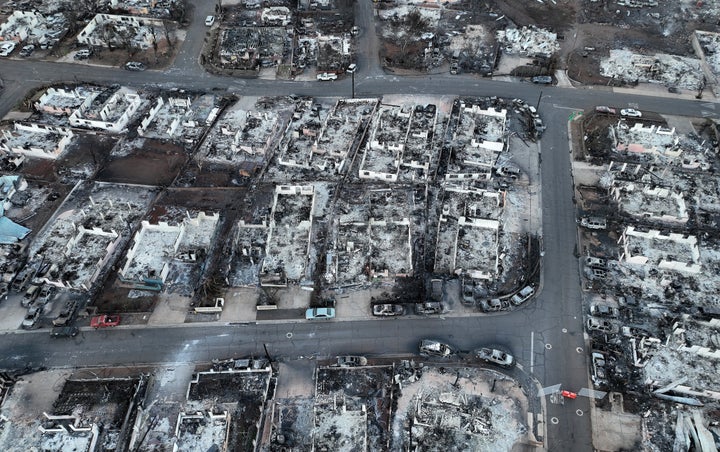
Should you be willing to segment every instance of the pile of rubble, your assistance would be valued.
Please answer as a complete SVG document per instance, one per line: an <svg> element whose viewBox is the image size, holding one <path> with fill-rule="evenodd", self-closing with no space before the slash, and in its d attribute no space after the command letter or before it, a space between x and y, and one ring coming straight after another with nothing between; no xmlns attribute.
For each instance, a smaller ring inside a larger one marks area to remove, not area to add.
<svg viewBox="0 0 720 452"><path fill-rule="evenodd" d="M601 61L601 75L629 83L655 83L678 88L696 90L704 86L703 74L699 60L692 58L658 53L653 55L641 55L626 49L615 49L610 51L610 56Z"/></svg>

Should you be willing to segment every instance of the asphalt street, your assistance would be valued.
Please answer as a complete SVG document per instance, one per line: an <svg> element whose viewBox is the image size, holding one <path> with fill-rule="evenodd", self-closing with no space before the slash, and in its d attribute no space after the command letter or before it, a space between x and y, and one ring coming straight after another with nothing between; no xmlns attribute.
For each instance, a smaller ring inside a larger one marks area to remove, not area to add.
<svg viewBox="0 0 720 452"><path fill-rule="evenodd" d="M539 110L548 128L541 142L542 208L544 251L542 291L534 301L512 313L489 317L408 319L317 323L182 325L174 327L130 327L84 332L74 340L52 340L45 331L3 333L0 337L0 368L87 366L207 361L216 358L264 355L264 345L274 359L309 359L340 354L403 355L415 353L420 338L437 337L466 350L485 344L506 346L543 387L562 383L564 389L576 391L589 385L582 319L578 263L573 253L577 241L567 130L568 115L575 109L585 109L597 105L628 106L663 113L693 116L716 116L714 104L674 98L619 94L603 87L582 89L538 86L528 83L484 79L469 75L441 75L404 77L384 73L373 56L377 42L363 46L355 79L357 97L387 94L421 94L518 97L534 105L540 100ZM304 82L225 78L205 73L196 61L206 29L201 22L205 15L214 13L212 6L196 6L192 12L194 20L173 67L159 71L131 72L116 68L36 61L3 60L0 72L5 87L0 96L0 116L4 116L32 88L50 83L82 81L102 83L121 83L141 87L182 88L251 95L272 95L351 96L350 79L327 82ZM546 423L549 451L592 451L589 400L580 398L561 404L548 404ZM372 35L371 8L359 6L361 36Z"/></svg>

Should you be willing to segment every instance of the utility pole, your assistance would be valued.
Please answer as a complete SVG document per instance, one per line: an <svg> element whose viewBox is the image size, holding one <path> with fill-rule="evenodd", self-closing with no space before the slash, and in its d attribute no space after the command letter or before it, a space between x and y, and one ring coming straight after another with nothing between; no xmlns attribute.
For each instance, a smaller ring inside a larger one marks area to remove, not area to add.
<svg viewBox="0 0 720 452"><path fill-rule="evenodd" d="M352 92L352 97L354 100L355 96L355 72L354 70L351 74Z"/></svg>
<svg viewBox="0 0 720 452"><path fill-rule="evenodd" d="M267 346L264 342L263 345L266 357L271 364L273 361L268 351Z"/></svg>
<svg viewBox="0 0 720 452"><path fill-rule="evenodd" d="M539 107L542 97L543 93L541 89L539 96L536 107L536 111L537 109L539 112Z"/></svg>

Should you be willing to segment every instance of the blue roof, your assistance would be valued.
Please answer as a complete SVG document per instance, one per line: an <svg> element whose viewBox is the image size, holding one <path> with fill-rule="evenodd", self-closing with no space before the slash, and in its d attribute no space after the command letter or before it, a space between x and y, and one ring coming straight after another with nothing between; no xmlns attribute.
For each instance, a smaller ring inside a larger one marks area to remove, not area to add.
<svg viewBox="0 0 720 452"><path fill-rule="evenodd" d="M15 243L25 238L31 231L31 230L14 222L6 217L2 216L0 219L0 244L10 244Z"/></svg>

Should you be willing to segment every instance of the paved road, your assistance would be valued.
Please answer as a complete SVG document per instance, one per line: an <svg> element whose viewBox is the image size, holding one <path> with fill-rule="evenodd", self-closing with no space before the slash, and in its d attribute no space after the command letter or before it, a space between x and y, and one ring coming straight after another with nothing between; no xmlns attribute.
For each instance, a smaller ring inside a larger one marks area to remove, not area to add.
<svg viewBox="0 0 720 452"><path fill-rule="evenodd" d="M585 344L583 333L577 260L573 256L576 232L567 136L567 116L573 108L583 109L598 104L625 106L630 104L641 109L691 116L716 115L714 106L695 101L613 93L605 89L572 89L495 81L468 76L434 75L430 77L399 77L382 74L377 58L369 57L370 49L377 48L377 42L362 45L356 82L357 96L375 96L385 94L452 94L456 95L518 97L534 105L542 94L540 110L549 128L542 141L544 267L544 289L535 302L512 314L492 317L433 319L401 319L355 322L230 325L128 328L86 332L74 340L51 340L45 332L6 333L0 336L0 368L21 368L27 366L129 365L144 363L203 361L218 357L262 355L264 343L272 356L293 359L349 353L407 354L415 352L419 338L432 337L442 339L468 350L486 342L508 347L527 370L531 370L544 387L560 383L567 389L574 390L588 386ZM206 74L199 69L196 56L205 30L201 18L212 11L205 6L197 6L192 13L195 20L177 61L168 70L131 73L119 69L59 63L16 61L3 62L0 74L6 85L0 97L0 115L4 115L33 87L57 81L113 82L145 87L174 87L254 95L276 95L349 96L351 88L348 79L327 83L234 79ZM549 450L591 451L589 400L578 399L563 405L548 404L547 422ZM367 6L361 6L358 24L365 36L372 35Z"/></svg>

